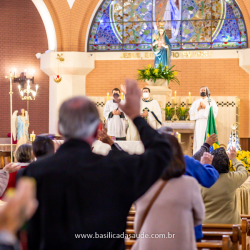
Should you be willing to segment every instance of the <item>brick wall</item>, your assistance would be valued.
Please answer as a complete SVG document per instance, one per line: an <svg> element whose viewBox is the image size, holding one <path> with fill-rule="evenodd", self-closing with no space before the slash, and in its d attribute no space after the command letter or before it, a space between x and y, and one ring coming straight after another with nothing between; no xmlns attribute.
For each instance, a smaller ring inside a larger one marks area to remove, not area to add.
<svg viewBox="0 0 250 250"><path fill-rule="evenodd" d="M176 69L182 72L177 73L181 83L181 87L176 84L170 83L170 87L173 91L177 91L177 94L183 96L187 96L190 91L194 97L195 96L199 95L199 88L204 85L208 86L211 93L215 96L238 96L241 100L241 115L240 119L241 131L240 137L248 137L249 111L249 75L244 70L239 67L239 59L202 59L198 60L194 59L184 59L180 60L172 60L172 64L176 65ZM124 79L129 78L137 79L137 70L148 64L153 64L153 60L134 60L126 61L119 60L115 61L95 61L95 69L86 77L86 94L92 96L105 96L107 92L111 92L114 87L120 87L120 85L124 83ZM139 87L144 87L145 83L141 82Z"/></svg>
<svg viewBox="0 0 250 250"><path fill-rule="evenodd" d="M10 115L9 80L4 78L14 67L18 73L23 72L25 68L28 70L27 76L31 76L33 68L35 71L35 81L39 86L38 95L35 101L30 102L30 133L33 129L36 134L48 132L49 93L49 77L40 70L40 61L35 56L36 53L43 52L48 49L47 37L42 20L34 4L29 0L10 0L1 2L0 29L1 38L0 41L0 66L0 101L1 105L0 132L0 137L6 137L10 130ZM21 100L18 92L17 83L13 84L13 111L18 110L22 108L26 108L26 101Z"/></svg>

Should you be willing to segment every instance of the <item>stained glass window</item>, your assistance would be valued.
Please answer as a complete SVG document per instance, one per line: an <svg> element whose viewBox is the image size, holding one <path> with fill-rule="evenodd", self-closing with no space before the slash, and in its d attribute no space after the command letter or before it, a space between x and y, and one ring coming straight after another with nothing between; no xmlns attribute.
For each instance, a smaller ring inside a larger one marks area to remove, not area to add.
<svg viewBox="0 0 250 250"><path fill-rule="evenodd" d="M151 50L152 36L157 33L159 21L164 21L166 33L169 38L174 50L191 50L196 49L200 50L209 49L240 49L248 47L247 34L245 23L241 12L235 0L104 0L97 12L92 24L90 31L88 43L88 51L147 51Z"/></svg>

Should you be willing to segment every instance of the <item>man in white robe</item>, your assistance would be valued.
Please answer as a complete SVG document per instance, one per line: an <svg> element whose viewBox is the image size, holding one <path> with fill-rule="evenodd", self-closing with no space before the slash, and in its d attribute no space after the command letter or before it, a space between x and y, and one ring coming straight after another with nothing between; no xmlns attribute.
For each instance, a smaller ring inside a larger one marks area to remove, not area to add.
<svg viewBox="0 0 250 250"><path fill-rule="evenodd" d="M196 121L195 126L194 136L193 149L193 154L194 154L200 149L204 142L205 134L209 112L211 105L213 108L214 115L215 119L218 113L218 107L214 100L210 99L211 101L209 106L208 99L208 89L205 87L201 87L200 92L201 98L195 101L194 102L191 107L189 112L190 116L190 120Z"/></svg>
<svg viewBox="0 0 250 250"><path fill-rule="evenodd" d="M158 102L150 97L150 89L146 87L144 87L142 93L143 91L143 98L141 101L141 116L144 117L152 128L157 129L161 127L162 125L162 114L160 106ZM139 134L132 121L130 119L129 121L129 126L127 134L127 140L130 141L136 141L140 140Z"/></svg>
<svg viewBox="0 0 250 250"><path fill-rule="evenodd" d="M114 100L117 98L123 105L124 101L124 100L119 99L120 95L120 91L118 88L114 88L112 92L114 99L107 101L104 108L103 114L107 122L107 133L108 135L116 138L116 140L126 140L126 119L127 119L124 113L118 108L118 103Z"/></svg>

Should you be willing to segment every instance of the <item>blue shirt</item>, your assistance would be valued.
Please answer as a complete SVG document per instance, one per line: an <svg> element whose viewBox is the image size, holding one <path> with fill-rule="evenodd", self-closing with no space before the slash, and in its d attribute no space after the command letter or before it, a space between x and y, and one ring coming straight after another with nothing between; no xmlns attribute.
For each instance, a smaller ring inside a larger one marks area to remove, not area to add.
<svg viewBox="0 0 250 250"><path fill-rule="evenodd" d="M201 185L207 188L209 188L217 181L219 177L219 173L218 172L213 166L206 164L202 164L198 161L190 157L185 155L184 157L186 165L186 171L185 175L191 176L195 178L199 183ZM203 237L202 230L202 225L199 225L195 227L195 233L196 239L200 239Z"/></svg>

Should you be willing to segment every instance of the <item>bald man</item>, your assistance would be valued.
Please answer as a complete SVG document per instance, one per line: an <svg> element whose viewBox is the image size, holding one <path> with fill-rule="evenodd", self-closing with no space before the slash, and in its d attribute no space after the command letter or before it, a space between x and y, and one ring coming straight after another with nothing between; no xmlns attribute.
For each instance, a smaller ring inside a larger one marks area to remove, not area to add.
<svg viewBox="0 0 250 250"><path fill-rule="evenodd" d="M196 121L195 126L194 138L193 149L193 154L194 154L200 149L204 142L205 134L210 106L214 107L213 108L214 115L215 119L218 113L218 107L214 100L210 99L211 101L209 106L208 99L208 91L207 87L201 87L200 90L200 94L201 98L200 98L193 103L191 107L189 112L190 116L190 120L192 120Z"/></svg>

